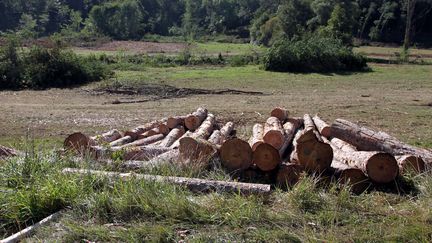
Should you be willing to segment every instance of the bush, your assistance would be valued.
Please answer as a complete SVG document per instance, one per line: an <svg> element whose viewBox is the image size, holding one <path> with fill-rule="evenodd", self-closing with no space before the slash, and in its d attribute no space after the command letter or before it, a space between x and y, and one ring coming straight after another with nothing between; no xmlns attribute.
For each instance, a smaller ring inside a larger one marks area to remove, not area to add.
<svg viewBox="0 0 432 243"><path fill-rule="evenodd" d="M30 50L26 57L27 81L27 87L37 89L55 87L69 87L84 84L93 81L97 81L108 77L109 73L105 67L96 58L88 57L86 58L80 57L71 51L63 50L59 48L50 49L35 47Z"/></svg>
<svg viewBox="0 0 432 243"><path fill-rule="evenodd" d="M55 87L59 88L75 86L94 81L98 81L110 76L111 74L106 65L96 57L80 57L71 51L63 49L59 46L51 49L39 47L32 47L29 52L17 51L18 45L16 41L10 40L5 47L0 50L0 90L9 89L21 89L25 88L40 89Z"/></svg>
<svg viewBox="0 0 432 243"><path fill-rule="evenodd" d="M340 40L313 36L307 38L288 40L281 40L274 44L273 48L270 48L264 58L264 70L284 72L327 72L350 71L359 71L366 70L367 68L366 58L361 55L354 53L350 47L344 46Z"/></svg>

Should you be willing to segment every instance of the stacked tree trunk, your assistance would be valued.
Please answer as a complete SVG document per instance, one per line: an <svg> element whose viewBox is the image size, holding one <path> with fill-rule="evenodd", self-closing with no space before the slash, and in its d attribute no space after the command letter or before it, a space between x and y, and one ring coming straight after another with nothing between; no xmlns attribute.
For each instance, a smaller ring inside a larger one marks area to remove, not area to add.
<svg viewBox="0 0 432 243"><path fill-rule="evenodd" d="M255 182L259 178L267 178L270 182L285 187L289 187L297 183L304 175L313 174L318 176L326 174L334 176L342 184L349 184L353 191L358 193L364 191L372 184L385 184L394 181L400 173L423 173L432 162L432 152L405 144L385 133L372 130L338 118L333 124L329 125L319 117L306 114L302 117L291 117L287 109L279 107L272 110L269 117L262 123L257 123L252 126L252 136L247 140L234 136L234 122L222 123L205 108L199 108L190 114L170 117L149 122L124 132L115 129L97 136L88 136L82 133L75 133L66 138L64 145L67 150L82 155L89 155L98 160L121 159L125 161L120 165L123 170L131 170L164 165L173 165L204 169L209 169L212 161L219 161L226 170L247 180Z"/></svg>

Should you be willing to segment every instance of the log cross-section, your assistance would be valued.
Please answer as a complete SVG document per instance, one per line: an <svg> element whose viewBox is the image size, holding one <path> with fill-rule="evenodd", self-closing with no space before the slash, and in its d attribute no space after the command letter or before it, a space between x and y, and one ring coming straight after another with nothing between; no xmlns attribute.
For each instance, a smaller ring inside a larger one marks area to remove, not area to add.
<svg viewBox="0 0 432 243"><path fill-rule="evenodd" d="M269 118L268 118L264 126L264 134L263 139L265 143L272 145L275 149L280 150L283 146L285 142L285 135L283 127L279 119L275 117L271 117Z"/></svg>

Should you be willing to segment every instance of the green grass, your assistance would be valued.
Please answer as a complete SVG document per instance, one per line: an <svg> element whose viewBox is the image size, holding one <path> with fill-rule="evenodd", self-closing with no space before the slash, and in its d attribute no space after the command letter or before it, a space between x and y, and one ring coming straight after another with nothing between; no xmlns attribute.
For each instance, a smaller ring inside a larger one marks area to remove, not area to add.
<svg viewBox="0 0 432 243"><path fill-rule="evenodd" d="M243 44L223 43L213 42L209 42L207 43L196 43L196 48L193 49L193 52L200 53L216 54L220 53L224 55L225 54L233 55L234 54L239 55L252 53L257 52L257 53L261 53L267 49L264 47L251 44Z"/></svg>
<svg viewBox="0 0 432 243"><path fill-rule="evenodd" d="M168 242L183 240L190 242L217 241L233 241L298 242L309 241L354 242L374 241L427 242L432 241L432 210L429 206L432 202L432 178L430 174L407 178L417 187L417 191L402 195L374 191L357 196L350 194L347 188L339 187L334 184L323 187L317 178L307 177L289 191L277 190L267 197L259 196L245 196L229 193L194 194L181 187L160 183L147 182L134 179L125 181L109 180L99 177L85 175L81 176L64 175L60 173L61 168L75 165L66 159L61 159L48 152L41 157L32 157L23 163L13 158L0 168L1 190L13 190L14 193L0 193L1 212L0 236L5 236L18 229L18 223L22 226L44 217L64 207L70 208L57 224L43 227L31 240L71 242L84 240L125 242L146 241Z"/></svg>

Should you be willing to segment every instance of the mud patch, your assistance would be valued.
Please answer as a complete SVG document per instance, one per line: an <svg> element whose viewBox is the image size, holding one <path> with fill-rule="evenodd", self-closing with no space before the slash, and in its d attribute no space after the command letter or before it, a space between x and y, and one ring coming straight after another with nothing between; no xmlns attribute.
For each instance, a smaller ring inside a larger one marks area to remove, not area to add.
<svg viewBox="0 0 432 243"><path fill-rule="evenodd" d="M266 95L262 92L250 91L246 91L231 89L220 89L210 90L206 89L184 88L178 88L174 86L169 85L149 84L145 84L137 87L126 86L112 87L104 87L95 89L90 92L97 95L108 94L113 94L131 96L148 96L144 99L130 99L130 96L126 99L117 99L111 102L107 102L110 104L143 103L145 102L156 101L164 99L183 98L190 96L197 95L228 95L226 94L235 95Z"/></svg>

